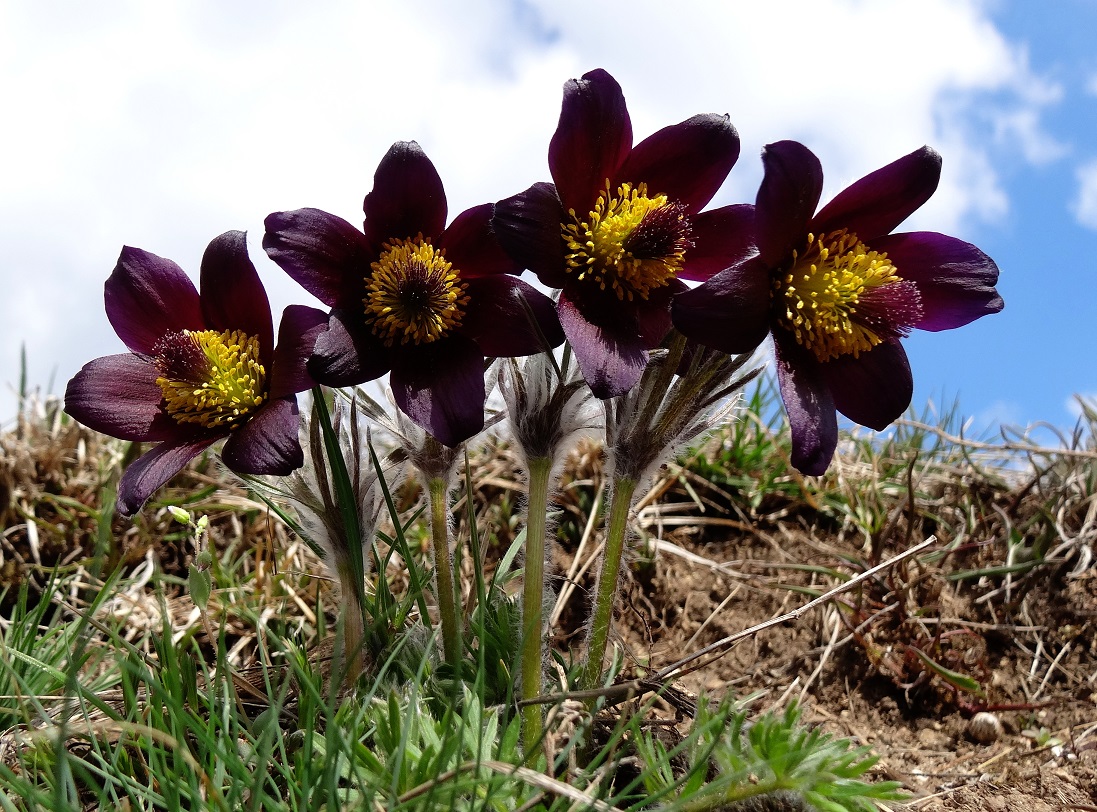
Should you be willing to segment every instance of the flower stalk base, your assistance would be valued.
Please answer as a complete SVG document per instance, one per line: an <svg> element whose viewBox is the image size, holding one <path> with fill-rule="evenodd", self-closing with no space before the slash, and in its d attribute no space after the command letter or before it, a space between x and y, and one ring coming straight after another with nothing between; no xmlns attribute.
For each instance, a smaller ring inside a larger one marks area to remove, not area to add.
<svg viewBox="0 0 1097 812"><path fill-rule="evenodd" d="M619 573L622 561L627 531L627 524L633 495L637 486L637 480L620 478L614 482L603 555L597 584L588 643L587 659L580 680L580 689L592 689L598 687L602 671L602 664L607 646Z"/></svg>
<svg viewBox="0 0 1097 812"><path fill-rule="evenodd" d="M546 457L529 460L529 487L524 576L520 700L530 700L540 695L543 688L542 680L544 631L543 620L544 575L549 481L553 459ZM542 706L532 703L522 708L522 725L523 741L530 752L528 758L534 759L534 750L541 738L543 729Z"/></svg>
<svg viewBox="0 0 1097 812"><path fill-rule="evenodd" d="M431 479L428 486L431 514L431 524L435 563L437 597L445 658L455 669L459 668L461 660L461 638L459 620L460 614L457 603L453 566L449 543L448 504L448 491L446 479L440 477Z"/></svg>

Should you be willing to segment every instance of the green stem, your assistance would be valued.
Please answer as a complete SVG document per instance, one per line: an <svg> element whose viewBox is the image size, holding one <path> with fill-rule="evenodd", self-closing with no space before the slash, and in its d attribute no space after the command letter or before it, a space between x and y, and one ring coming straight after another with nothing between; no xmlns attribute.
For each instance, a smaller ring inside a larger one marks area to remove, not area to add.
<svg viewBox="0 0 1097 812"><path fill-rule="evenodd" d="M431 524L434 552L438 606L442 628L443 646L446 659L455 669L459 669L461 658L461 640L458 619L460 615L457 604L453 567L449 544L448 488L445 478L437 477L430 480L428 488L431 512Z"/></svg>
<svg viewBox="0 0 1097 812"><path fill-rule="evenodd" d="M603 661L607 646L619 573L622 561L627 531L627 526L632 497L637 485L636 480L621 478L614 482L602 561L597 584L590 631L588 639L588 658L581 675L580 688L589 689L599 687Z"/></svg>
<svg viewBox="0 0 1097 812"><path fill-rule="evenodd" d="M345 560L337 565L337 572L343 587L344 612L336 633L342 635L342 645L336 647L336 655L332 673L334 677L340 678L345 686L352 687L364 671L366 664L365 614L357 591L350 586L354 583L353 568Z"/></svg>
<svg viewBox="0 0 1097 812"><path fill-rule="evenodd" d="M520 697L523 701L532 699L542 694L543 650L544 636L543 611L544 571L549 482L552 464L552 458L544 457L529 460L529 489L526 528L525 563L524 577ZM542 706L538 704L524 706L522 728L524 745L530 752L528 759L533 760L534 750L541 738L543 729Z"/></svg>

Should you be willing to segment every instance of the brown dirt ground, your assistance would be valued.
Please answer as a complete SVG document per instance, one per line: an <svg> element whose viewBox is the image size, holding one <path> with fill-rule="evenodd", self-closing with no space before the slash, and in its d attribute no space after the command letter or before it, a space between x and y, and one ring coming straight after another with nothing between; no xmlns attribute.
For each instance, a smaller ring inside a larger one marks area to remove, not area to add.
<svg viewBox="0 0 1097 812"><path fill-rule="evenodd" d="M757 707L771 707L798 698L805 710L804 720L873 748L880 759L870 776L901 781L913 797L904 808L923 811L1097 809L1097 641L1093 632L1097 605L1097 574L1092 569L1078 579L1056 572L1019 591L1007 606L1004 596L981 601L992 585L975 588L947 580L939 569L910 564L845 596L841 613L832 604L741 642L719 660L678 680L679 687L709 695L764 693ZM793 609L808 599L793 587L811 585L812 575L788 569L775 577L774 564L813 563L834 567L837 556L863 556L862 548L801 532L772 537L760 532L729 535L681 527L662 539L712 562L730 562L734 576L664 551L636 567L616 619L633 675L664 666L706 645ZM916 655L901 655L912 642L980 677L987 698L962 694L921 668ZM1003 728L993 741L978 743L971 734L971 717L982 708L994 713ZM1060 742L1040 745L1033 731L1042 727ZM559 554L561 572L571 558L566 550ZM930 596L934 602L913 606L910 600ZM900 605L878 615L880 607Z"/></svg>

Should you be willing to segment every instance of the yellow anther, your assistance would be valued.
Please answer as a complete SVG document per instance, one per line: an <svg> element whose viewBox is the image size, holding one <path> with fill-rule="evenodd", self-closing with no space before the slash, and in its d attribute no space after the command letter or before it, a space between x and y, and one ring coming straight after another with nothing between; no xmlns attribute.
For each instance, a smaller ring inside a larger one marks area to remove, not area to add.
<svg viewBox="0 0 1097 812"><path fill-rule="evenodd" d="M892 336L884 333L903 334L920 314L920 299L911 283L903 281L885 253L872 251L853 234L844 229L817 236L809 234L806 247L793 255L793 263L789 271L775 278L772 294L779 313L778 319L800 345L811 351L819 361L831 360L847 354L857 357ZM883 292L895 290L899 306L893 314L881 315L879 306L868 312L866 300Z"/></svg>
<svg viewBox="0 0 1097 812"><path fill-rule="evenodd" d="M690 239L691 226L683 205L669 201L665 195L649 196L646 185L621 184L612 196L608 179L593 209L583 220L570 208L569 214L573 222L562 224L562 237L565 242L567 270L581 280L589 279L602 290L609 286L620 300L647 299L652 290L668 285L683 268L686 251L694 245Z"/></svg>
<svg viewBox="0 0 1097 812"><path fill-rule="evenodd" d="M162 374L156 381L163 394L167 413L179 423L193 423L208 428L224 426L234 428L251 416L266 399L266 370L260 362L259 338L237 331L185 331L165 337L160 346L163 351L156 359Z"/></svg>
<svg viewBox="0 0 1097 812"><path fill-rule="evenodd" d="M380 258L371 265L372 274L367 283L367 295L362 301L374 332L388 347L397 344L425 344L438 340L461 324L468 301L467 284L461 281L459 274L445 258L444 251L438 251L421 234L412 240L396 240L386 244Z"/></svg>

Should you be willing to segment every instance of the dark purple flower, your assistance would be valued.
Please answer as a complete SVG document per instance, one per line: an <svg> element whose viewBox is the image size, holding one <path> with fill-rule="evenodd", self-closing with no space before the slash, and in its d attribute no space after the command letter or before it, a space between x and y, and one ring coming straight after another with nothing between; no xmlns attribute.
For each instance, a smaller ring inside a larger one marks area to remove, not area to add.
<svg viewBox="0 0 1097 812"><path fill-rule="evenodd" d="M441 442L452 447L483 429L485 356L527 356L564 341L551 300L514 276L523 270L501 250L490 229L491 203L466 210L446 228L447 201L436 169L416 142L394 143L377 168L373 189L365 198L363 232L338 217L312 208L269 215L264 245L269 256L307 290L331 307L328 330L319 337L307 368L320 383L346 387L377 378L388 372L397 407Z"/></svg>
<svg viewBox="0 0 1097 812"><path fill-rule="evenodd" d="M557 312L584 376L597 398L607 398L626 393L639 379L647 363L648 350L657 347L670 329L669 304L673 294L686 288L679 278L702 280L733 263L750 247L739 238L745 231L736 227L746 207L727 207L701 213L724 181L739 155L739 138L726 115L699 115L658 131L634 146L631 123L621 88L609 73L599 69L566 83L560 121L549 146L549 168L555 184L539 183L520 194L497 203L493 225L503 247L547 286L561 289Z"/></svg>
<svg viewBox="0 0 1097 812"><path fill-rule="evenodd" d="M67 385L65 411L90 428L124 440L160 443L127 468L119 484L118 509L123 516L135 514L151 494L215 441L228 437L221 454L227 467L241 474L284 475L303 465L296 394L313 386L304 364L326 319L321 311L299 305L285 308L275 348L272 319L266 293L248 256L244 231L229 231L210 242L201 263L201 296L178 264L137 248L125 247L105 287L106 314L116 332L132 352L96 359L85 365Z"/></svg>
<svg viewBox="0 0 1097 812"><path fill-rule="evenodd" d="M767 146L763 152L764 176L752 217L756 251L712 277L708 282L677 297L672 309L675 326L692 339L730 353L749 352L772 331L780 389L793 432L793 464L805 474L820 475L827 469L837 443L836 411L861 424L881 431L908 407L914 389L909 364L899 340L913 328L936 331L958 327L1004 307L995 287L999 269L988 256L971 244L935 232L890 233L933 194L940 178L941 157L926 146L856 181L815 214L823 183L822 168L815 155L798 142L784 141Z"/></svg>

